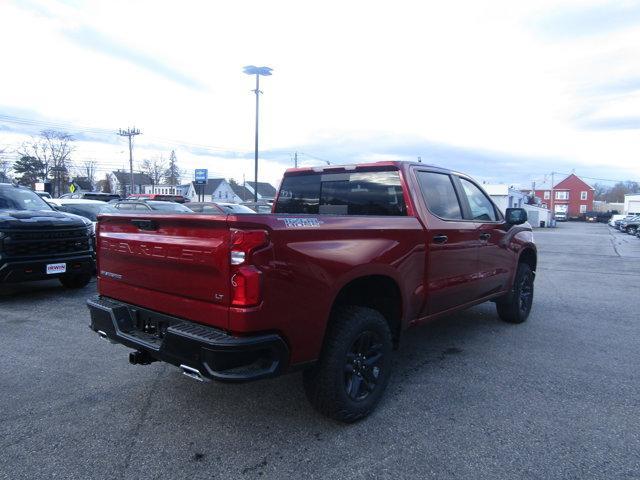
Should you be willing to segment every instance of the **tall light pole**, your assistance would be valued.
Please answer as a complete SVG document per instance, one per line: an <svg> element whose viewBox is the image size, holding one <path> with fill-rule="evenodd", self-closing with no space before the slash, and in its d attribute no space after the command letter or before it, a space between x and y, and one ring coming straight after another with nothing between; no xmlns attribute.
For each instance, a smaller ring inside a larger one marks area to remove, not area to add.
<svg viewBox="0 0 640 480"><path fill-rule="evenodd" d="M257 67L253 65L244 67L243 72L249 75L255 75L256 79L256 87L254 91L256 96L256 105L255 128L255 147L254 170L255 175L254 184L254 202L258 202L258 156L259 134L259 94L262 93L259 88L259 80L260 76L271 76L272 69L268 67Z"/></svg>

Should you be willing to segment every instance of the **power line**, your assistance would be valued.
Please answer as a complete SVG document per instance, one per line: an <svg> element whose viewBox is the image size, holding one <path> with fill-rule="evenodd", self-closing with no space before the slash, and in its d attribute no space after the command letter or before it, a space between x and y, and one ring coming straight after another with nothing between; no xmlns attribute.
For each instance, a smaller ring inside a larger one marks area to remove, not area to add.
<svg viewBox="0 0 640 480"><path fill-rule="evenodd" d="M306 153L302 152L297 152L301 155L303 155L311 158L317 160L327 163L327 165L331 165L333 163L328 160Z"/></svg>
<svg viewBox="0 0 640 480"><path fill-rule="evenodd" d="M55 122L23 118L7 115L0 114L0 122L10 123L22 125L47 128L65 130L75 133L83 133L110 136L118 132L114 129L109 129L76 125L60 122ZM146 138L163 142L185 146L206 149L204 150L227 152L237 154L243 154L239 150L225 147L189 142L177 139L172 139L159 136L147 135Z"/></svg>

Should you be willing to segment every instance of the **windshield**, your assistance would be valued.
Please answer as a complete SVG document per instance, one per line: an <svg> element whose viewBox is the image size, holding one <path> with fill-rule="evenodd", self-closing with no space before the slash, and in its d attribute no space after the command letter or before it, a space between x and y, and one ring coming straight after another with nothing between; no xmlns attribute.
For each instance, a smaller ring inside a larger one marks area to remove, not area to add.
<svg viewBox="0 0 640 480"><path fill-rule="evenodd" d="M152 201L148 201L147 204L154 210L159 211L163 211L185 213L193 213L191 210L184 206L176 203L170 202Z"/></svg>
<svg viewBox="0 0 640 480"><path fill-rule="evenodd" d="M118 213L118 210L112 206L105 203L99 204L68 204L60 206L59 209L65 212L82 216L94 222L97 222L97 215L105 213Z"/></svg>
<svg viewBox="0 0 640 480"><path fill-rule="evenodd" d="M51 211L52 209L42 198L32 191L24 188L17 188L12 186L0 188L0 210L44 211Z"/></svg>

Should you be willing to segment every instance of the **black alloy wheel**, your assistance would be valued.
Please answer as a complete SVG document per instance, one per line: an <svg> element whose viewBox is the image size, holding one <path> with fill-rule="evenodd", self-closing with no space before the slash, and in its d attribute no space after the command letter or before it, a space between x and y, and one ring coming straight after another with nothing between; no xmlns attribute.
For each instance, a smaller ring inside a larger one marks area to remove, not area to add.
<svg viewBox="0 0 640 480"><path fill-rule="evenodd" d="M527 317L531 309L533 300L533 280L534 276L532 271L528 270L525 274L522 275L520 279L519 292L519 305L520 312L523 317Z"/></svg>
<svg viewBox="0 0 640 480"><path fill-rule="evenodd" d="M366 399L377 387L384 361L383 346L378 334L372 331L365 331L355 340L346 356L345 373L345 386L346 392L349 398L355 401L360 401Z"/></svg>

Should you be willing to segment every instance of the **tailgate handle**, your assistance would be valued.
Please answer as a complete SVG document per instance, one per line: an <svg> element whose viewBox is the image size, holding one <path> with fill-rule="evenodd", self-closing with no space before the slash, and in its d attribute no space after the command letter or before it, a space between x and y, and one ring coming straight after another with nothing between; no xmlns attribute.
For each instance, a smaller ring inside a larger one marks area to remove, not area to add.
<svg viewBox="0 0 640 480"><path fill-rule="evenodd" d="M130 221L133 224L141 230L145 230L149 231L158 229L158 225L155 221L147 219L142 220L136 219Z"/></svg>

